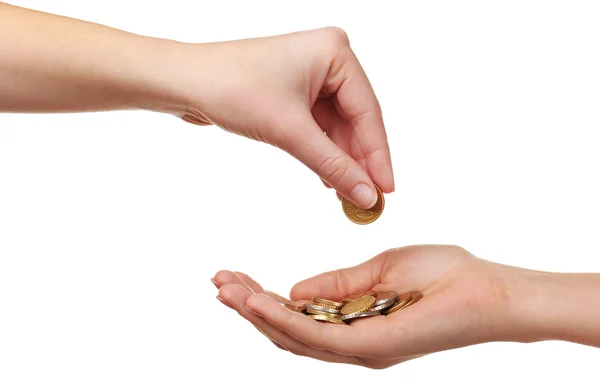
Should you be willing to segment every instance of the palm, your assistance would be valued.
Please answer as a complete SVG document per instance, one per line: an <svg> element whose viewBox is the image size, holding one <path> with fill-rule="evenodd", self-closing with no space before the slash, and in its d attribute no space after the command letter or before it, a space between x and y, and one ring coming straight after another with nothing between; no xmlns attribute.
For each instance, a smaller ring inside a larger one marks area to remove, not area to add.
<svg viewBox="0 0 600 388"><path fill-rule="evenodd" d="M488 338L494 321L487 312L497 309L498 294L502 289L495 281L497 272L506 268L476 258L460 248L439 246L417 246L387 251L358 266L322 274L298 283L291 291L292 300L307 300L315 296L338 300L353 292L369 290L393 290L399 293L418 290L424 294L423 301L394 314L353 321L347 326L318 323L275 305L285 299L280 296L264 291L262 287L245 275L222 272L215 277L220 284L234 283L239 288L221 286L220 295L233 304L240 303L257 311L264 317L246 316L276 343L284 342L297 349L299 345L304 350L296 352L327 361L351 363L376 368L382 368L432 352L464 346L484 341ZM252 295L253 293L270 295Z"/></svg>

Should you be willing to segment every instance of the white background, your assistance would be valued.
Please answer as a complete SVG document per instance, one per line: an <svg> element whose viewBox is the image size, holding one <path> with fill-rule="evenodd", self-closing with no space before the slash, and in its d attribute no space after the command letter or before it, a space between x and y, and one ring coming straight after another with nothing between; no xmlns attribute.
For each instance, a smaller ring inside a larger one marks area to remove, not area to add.
<svg viewBox="0 0 600 388"><path fill-rule="evenodd" d="M333 25L344 28L381 101L395 165L397 192L387 196L384 214L374 225L356 226L346 219L337 200L306 167L277 149L208 127L195 127L169 116L140 112L63 115L0 115L0 387L191 387L251 385L266 387L304 387L321 381L348 386L459 386L463 387L550 386L598 386L599 349L559 342L487 344L439 353L381 371L319 362L280 351L245 321L215 300L216 290L209 279L221 268L247 272L268 288L286 295L294 282L324 271L357 264L388 248L419 243L457 244L488 260L542 270L572 272L600 272L599 224L600 116L600 7L596 1L433 1L409 2L285 1L12 1L16 4L84 19L142 34L193 42L249 38Z"/></svg>

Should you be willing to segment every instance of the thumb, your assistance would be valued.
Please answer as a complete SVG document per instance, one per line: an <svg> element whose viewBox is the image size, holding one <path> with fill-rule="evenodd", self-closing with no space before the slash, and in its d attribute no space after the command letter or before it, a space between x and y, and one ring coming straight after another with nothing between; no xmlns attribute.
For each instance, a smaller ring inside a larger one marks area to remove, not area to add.
<svg viewBox="0 0 600 388"><path fill-rule="evenodd" d="M379 255L368 261L355 266L327 272L302 281L296 284L292 289L289 296L293 300L309 300L315 297L320 297L337 301L352 293L366 291L371 289L380 282L380 277L385 259L385 255Z"/></svg>
<svg viewBox="0 0 600 388"><path fill-rule="evenodd" d="M369 209L376 204L378 196L373 182L367 173L358 163L335 144L329 137L325 135L312 116L300 121L296 133L283 148L291 155L303 163L318 175L326 183L347 199L363 209Z"/></svg>

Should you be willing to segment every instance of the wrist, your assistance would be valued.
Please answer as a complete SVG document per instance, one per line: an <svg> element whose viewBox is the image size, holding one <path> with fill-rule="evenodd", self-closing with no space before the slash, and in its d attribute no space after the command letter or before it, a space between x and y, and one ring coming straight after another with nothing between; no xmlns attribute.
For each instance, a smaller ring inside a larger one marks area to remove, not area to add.
<svg viewBox="0 0 600 388"><path fill-rule="evenodd" d="M510 298L509 307L509 323L512 336L509 340L526 343L554 339L556 335L554 331L555 324L551 321L552 315L552 300L555 294L553 285L557 274L510 267L507 281Z"/></svg>
<svg viewBox="0 0 600 388"><path fill-rule="evenodd" d="M147 43L147 63L142 63L145 74L138 76L138 83L139 97L134 108L172 114L181 117L187 115L199 116L198 108L206 105L207 90L219 70L209 59L215 57L208 53L210 45L185 43L169 40L151 38Z"/></svg>
<svg viewBox="0 0 600 388"><path fill-rule="evenodd" d="M590 344L594 343L600 344L600 331L597 327L600 317L600 276L595 274L572 274L521 270L511 278L511 321L516 329L514 340L522 342L531 342L547 340L558 340Z"/></svg>
<svg viewBox="0 0 600 388"><path fill-rule="evenodd" d="M178 73L183 72L181 68L185 66L184 49L186 44L175 41L150 37L139 37L135 45L136 53L126 65L127 81L122 85L132 93L131 108L160 112L175 113L183 109L185 105L180 90L184 87Z"/></svg>

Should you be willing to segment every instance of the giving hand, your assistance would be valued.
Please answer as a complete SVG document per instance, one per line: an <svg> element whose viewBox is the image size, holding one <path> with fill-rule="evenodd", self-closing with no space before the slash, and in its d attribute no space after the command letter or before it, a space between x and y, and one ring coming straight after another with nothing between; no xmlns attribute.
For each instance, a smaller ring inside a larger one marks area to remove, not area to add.
<svg viewBox="0 0 600 388"><path fill-rule="evenodd" d="M380 107L367 77L354 53L344 32L336 28L320 29L264 38L204 44L183 44L171 50L173 61L165 88L170 91L165 102L153 106L177 115L189 122L201 125L214 124L228 131L276 146L286 151L314 171L326 184L362 208L370 208L375 204L377 197L373 182L386 194L394 190L394 184L390 153Z"/></svg>

